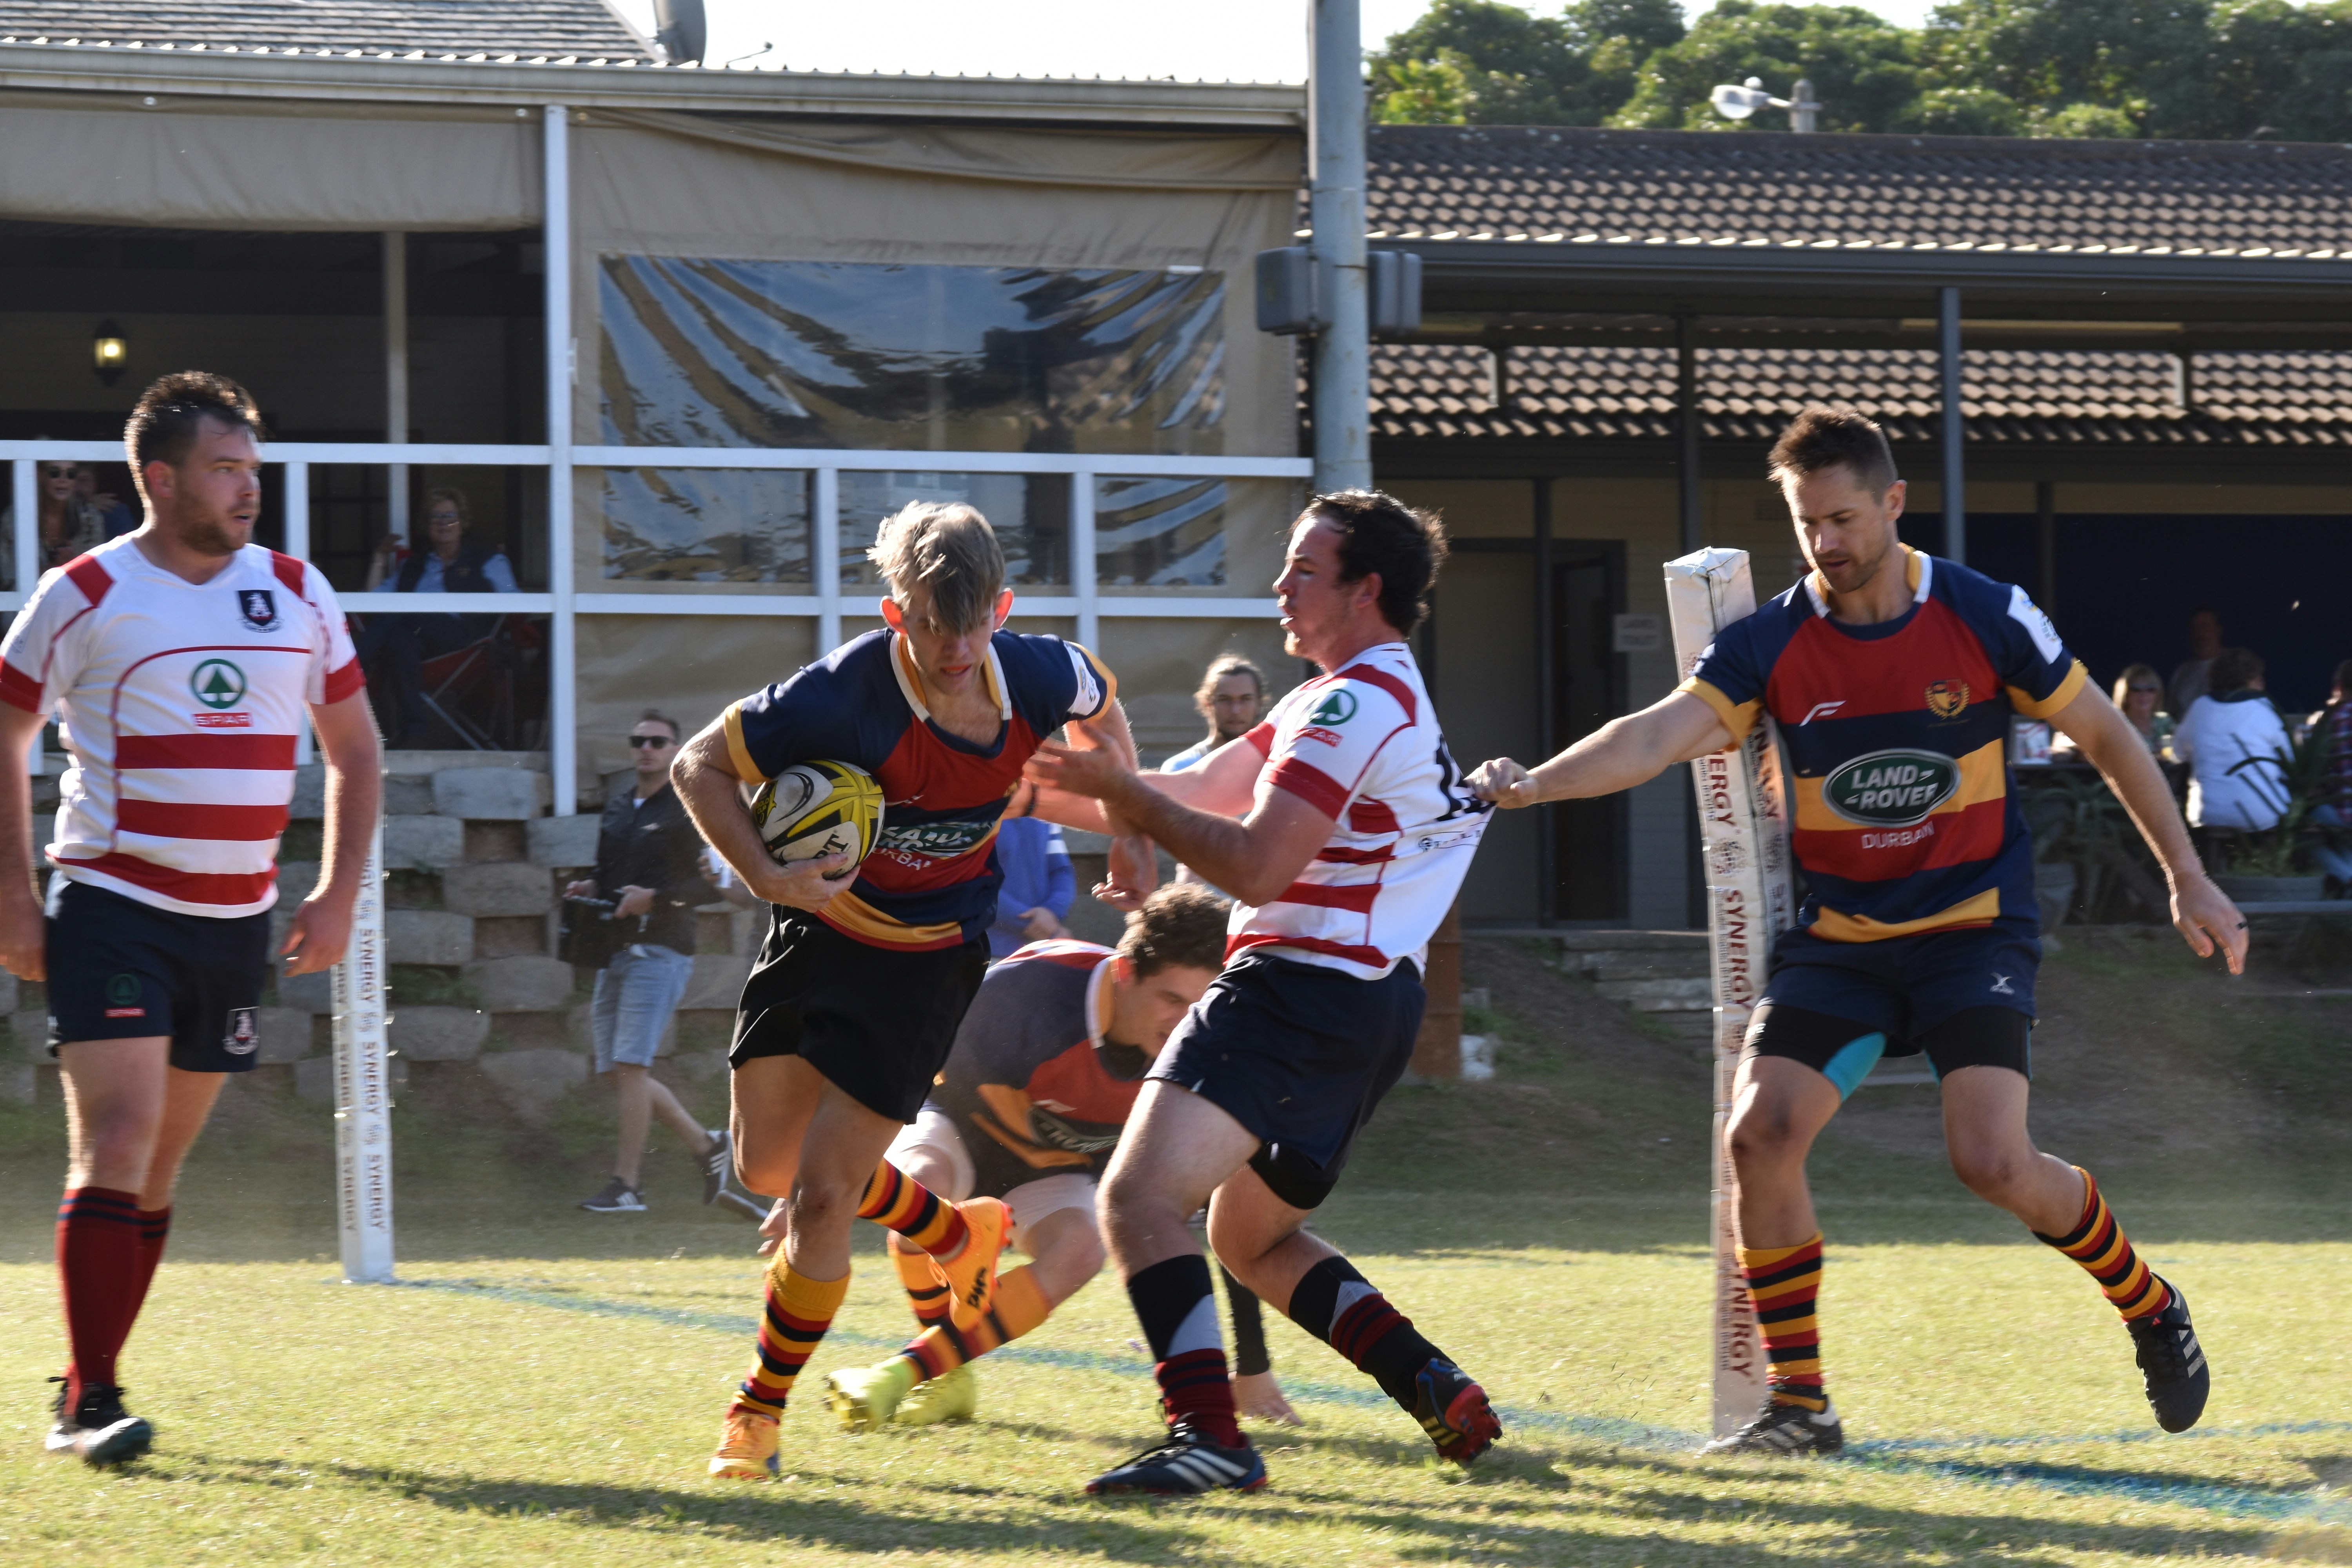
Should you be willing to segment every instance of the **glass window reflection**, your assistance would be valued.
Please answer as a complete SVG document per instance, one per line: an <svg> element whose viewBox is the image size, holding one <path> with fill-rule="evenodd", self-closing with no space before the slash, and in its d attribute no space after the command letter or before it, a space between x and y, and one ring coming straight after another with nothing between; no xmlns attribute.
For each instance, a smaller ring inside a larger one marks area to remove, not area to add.
<svg viewBox="0 0 2352 1568"><path fill-rule="evenodd" d="M839 522L843 585L879 587L881 580L866 558L882 521L911 502L961 502L975 507L992 524L1006 558L1007 584L1015 587L1067 586L1069 583L1069 481L1066 476L1033 476L913 471L891 472L844 470L839 477Z"/></svg>
<svg viewBox="0 0 2352 1568"><path fill-rule="evenodd" d="M1096 540L1097 582L1104 586L1220 587L1226 583L1227 482L1218 479L1146 478L1107 478L1097 480Z"/></svg>
<svg viewBox="0 0 2352 1568"><path fill-rule="evenodd" d="M810 582L810 476L803 471L777 470L634 468L604 470L601 494L603 570L604 579L715 583Z"/></svg>

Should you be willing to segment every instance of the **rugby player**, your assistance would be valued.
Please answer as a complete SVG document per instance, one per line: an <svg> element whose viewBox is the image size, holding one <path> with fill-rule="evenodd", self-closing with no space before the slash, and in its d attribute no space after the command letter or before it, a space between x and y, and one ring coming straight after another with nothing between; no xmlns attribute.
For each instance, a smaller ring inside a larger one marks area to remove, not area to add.
<svg viewBox="0 0 2352 1568"><path fill-rule="evenodd" d="M70 1134L69 1167L56 1240L71 1362L61 1379L47 1447L100 1466L123 1462L152 1446L151 1424L126 1412L116 1365L166 1244L175 1179L226 1079L256 1065L257 1012L269 974L277 850L294 788L297 740L307 715L327 761L324 877L291 918L278 949L289 975L325 970L343 955L380 801L381 759L360 668L335 595L315 567L249 542L260 505L262 423L250 395L227 378L188 371L159 379L140 397L124 432L130 464L146 508L142 525L46 574L0 647L0 838L1 852L29 865L30 796L22 759L54 710L74 763L63 777L46 906L26 874L0 878L0 962L21 979L47 982L50 1052L58 1059Z"/></svg>
<svg viewBox="0 0 2352 1568"><path fill-rule="evenodd" d="M1231 920L1227 965L1158 1058L1104 1182L1106 1239L1150 1344L1169 1429L1167 1441L1089 1482L1090 1493L1186 1493L1263 1487L1266 1468L1238 1428L1207 1265L1185 1223L1205 1200L1213 1250L1248 1288L1365 1371L1425 1429L1443 1457L1467 1465L1500 1435L1485 1394L1333 1248L1302 1228L1339 1179L1355 1136L1407 1067L1423 1008L1421 956L1455 896L1489 816L1450 757L1406 639L1422 619L1446 547L1439 521L1380 492L1353 490L1316 497L1295 523L1276 594L1288 649L1328 672L1297 688L1255 729L1182 773L1138 775L1113 753L1047 745L1028 769L1047 801L1063 793L1093 799L1241 900Z"/></svg>
<svg viewBox="0 0 2352 1568"><path fill-rule="evenodd" d="M2232 973L2242 972L2245 921L2202 872L2166 783L2135 730L2096 689L2025 592L1897 542L1906 490L1879 427L1853 412L1811 409L1788 426L1769 458L1811 573L1795 587L1720 633L1675 693L1581 740L1530 773L1507 758L1485 763L1472 778L1480 795L1507 808L1612 793L1738 742L1769 711L1790 759L1794 853L1809 890L1794 928L1780 937L1746 1039L1728 1135L1737 1176L1739 1257L1769 1357L1769 1398L1752 1423L1709 1451L1827 1454L1843 1446L1842 1427L1822 1377L1815 1311L1822 1246L1804 1173L1810 1144L1880 1056L1923 1053L1940 1082L1948 1152L1960 1181L2090 1272L2127 1327L2158 1424L2184 1431L2202 1414L2210 1378L2183 1294L2139 1260L2088 1173L2036 1149L2027 1128L2030 1053L2039 945L2031 847L2006 761L2013 713L2046 720L2075 742L2132 816L2169 879L2174 922L2200 957L2221 946Z"/></svg>
<svg viewBox="0 0 2352 1568"><path fill-rule="evenodd" d="M1105 1258L1095 1218L1095 1188L1142 1085L1143 1075L1186 1010L1206 991L1223 963L1228 906L1199 886L1165 886L1129 916L1117 950L1067 939L1028 943L992 968L962 1024L944 1070L917 1121L890 1145L888 1160L939 1194L961 1201L977 1193L1003 1199L1012 1214L1012 1242L1033 1260L1000 1275L993 1307L975 1323L957 1324L924 1254L894 1235L889 1245L921 1331L898 1356L873 1367L838 1371L826 1378L827 1397L847 1430L969 1418L978 1407L971 1360L1032 1330L1098 1272ZM1255 1299L1244 1290L1233 1300L1241 1364L1234 1380L1238 1405L1295 1422L1269 1372Z"/></svg>
<svg viewBox="0 0 2352 1568"><path fill-rule="evenodd" d="M999 542L983 517L970 506L913 503L884 523L869 556L890 587L880 606L886 627L857 637L791 678L737 702L682 750L672 777L698 829L751 891L775 907L761 952L742 992L730 1056L736 1173L751 1191L786 1194L788 1233L771 1267L758 1355L727 1415L710 1475L756 1480L777 1473L778 1422L799 1371L824 1334L847 1290L852 1220L869 1217L896 1231L936 1262L955 1310L975 1320L991 1309L1009 1211L993 1196L950 1205L883 1158L896 1133L916 1119L984 972L999 873L992 847L1001 815L1039 740L1068 723L1075 742L1133 764L1134 748L1111 675L1087 649L1058 638L1003 631L1013 603ZM742 792L800 762L855 763L875 776L887 801L884 833L852 878L840 854L783 866L772 859L751 817ZM1129 835L1114 842L1108 900L1129 908L1151 889L1151 847Z"/></svg>

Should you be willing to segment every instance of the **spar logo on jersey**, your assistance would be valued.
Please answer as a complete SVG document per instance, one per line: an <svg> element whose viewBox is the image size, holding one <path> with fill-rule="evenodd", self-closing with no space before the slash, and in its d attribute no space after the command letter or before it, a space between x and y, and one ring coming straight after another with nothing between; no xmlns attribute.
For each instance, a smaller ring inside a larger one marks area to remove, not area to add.
<svg viewBox="0 0 2352 1568"><path fill-rule="evenodd" d="M1925 699L1926 706L1935 719L1944 721L1955 720L1962 716L1969 704L1970 689L1966 681L1938 680L1930 683L1926 687Z"/></svg>
<svg viewBox="0 0 2352 1568"><path fill-rule="evenodd" d="M1308 715L1307 722L1313 726L1328 728L1339 726L1350 721L1358 710L1358 702L1353 693L1344 688L1331 690Z"/></svg>
<svg viewBox="0 0 2352 1568"><path fill-rule="evenodd" d="M247 681L241 669L227 659L215 658L206 659L198 664L190 676L189 685L192 695L205 707L217 712L235 708L247 693Z"/></svg>
<svg viewBox="0 0 2352 1568"><path fill-rule="evenodd" d="M1921 822L1958 790L1960 770L1953 759L1932 752L1895 749L1874 752L1850 761L1830 774L1822 785L1822 800L1835 815L1852 823L1872 827L1908 826Z"/></svg>
<svg viewBox="0 0 2352 1568"><path fill-rule="evenodd" d="M245 624L254 631L266 632L277 630L280 623L275 605L273 591L266 589L244 589L237 592L240 615Z"/></svg>

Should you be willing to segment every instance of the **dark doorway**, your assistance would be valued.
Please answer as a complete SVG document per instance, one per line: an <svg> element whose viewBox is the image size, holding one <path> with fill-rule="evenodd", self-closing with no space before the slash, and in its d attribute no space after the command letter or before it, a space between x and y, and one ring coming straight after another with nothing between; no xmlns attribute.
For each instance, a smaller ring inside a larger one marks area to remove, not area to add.
<svg viewBox="0 0 2352 1568"><path fill-rule="evenodd" d="M1624 610L1624 557L1622 544L1564 541L1551 544L1551 636L1554 743L1562 749L1622 712L1624 700L1623 658L1614 651L1614 617ZM1626 915L1625 864L1626 804L1622 795L1559 804L1554 836L1553 917L1563 921L1621 921Z"/></svg>

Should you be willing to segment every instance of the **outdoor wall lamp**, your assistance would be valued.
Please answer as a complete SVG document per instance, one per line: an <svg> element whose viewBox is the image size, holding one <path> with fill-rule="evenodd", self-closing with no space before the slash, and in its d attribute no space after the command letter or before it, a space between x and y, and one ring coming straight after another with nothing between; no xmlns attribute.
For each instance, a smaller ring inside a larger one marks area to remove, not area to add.
<svg viewBox="0 0 2352 1568"><path fill-rule="evenodd" d="M93 369L103 385L111 386L118 381L127 365L128 343L119 325L110 318L101 321L96 328L92 342Z"/></svg>

